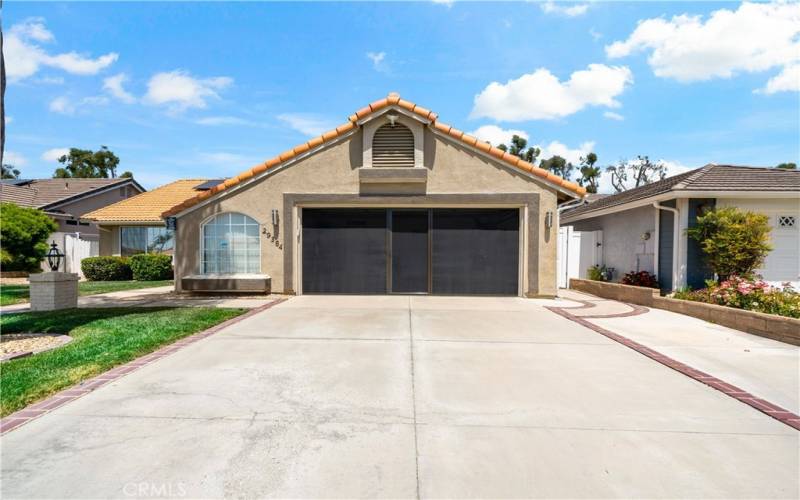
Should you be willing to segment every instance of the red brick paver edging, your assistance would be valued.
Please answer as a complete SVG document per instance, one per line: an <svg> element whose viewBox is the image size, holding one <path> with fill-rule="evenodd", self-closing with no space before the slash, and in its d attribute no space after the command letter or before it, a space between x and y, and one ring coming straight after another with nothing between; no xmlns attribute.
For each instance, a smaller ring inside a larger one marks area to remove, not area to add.
<svg viewBox="0 0 800 500"><path fill-rule="evenodd" d="M569 299L582 304L582 306L570 308L545 306L547 309L565 318L577 323L625 346L657 362L725 394L795 429L800 431L800 416L790 411L754 395L736 386L704 372L696 369L621 335L599 326L587 320L593 318L610 318L632 316L643 314L649 311L646 307L624 303L633 309L629 312L619 314L578 316L570 313L569 309L584 309L597 306L592 302L588 301Z"/></svg>
<svg viewBox="0 0 800 500"><path fill-rule="evenodd" d="M288 300L284 298L280 298L262 306L253 309L210 328L183 338L146 355L93 377L61 391L41 401L0 419L0 436L22 425L124 376L152 362L174 353L198 341L206 338L232 325Z"/></svg>

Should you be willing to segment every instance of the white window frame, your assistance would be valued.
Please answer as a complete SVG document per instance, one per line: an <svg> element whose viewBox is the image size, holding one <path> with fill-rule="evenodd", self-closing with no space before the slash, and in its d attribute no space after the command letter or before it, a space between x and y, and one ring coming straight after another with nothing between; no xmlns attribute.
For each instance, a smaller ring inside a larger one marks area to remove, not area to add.
<svg viewBox="0 0 800 500"><path fill-rule="evenodd" d="M123 248L122 243L122 235L123 229L128 228L162 228L166 229L166 225L140 224L142 225L129 224L127 225L120 225L117 232L118 248L119 251L118 256L124 257L122 253ZM173 241L172 254L173 262L175 256L176 250L175 250L177 242L177 231L173 230ZM164 255L158 253L148 252L146 249L143 254Z"/></svg>
<svg viewBox="0 0 800 500"><path fill-rule="evenodd" d="M227 274L241 274L243 273L236 273L206 272L205 267L205 241L204 227L212 220L220 216L234 214L241 215L254 221L258 229L257 233L258 241L258 270L255 274L262 274L263 242L261 236L262 224L255 218L243 212L233 211L227 211L214 214L208 217L201 222L199 229L199 244L200 252L198 261L200 274L204 275ZM247 271L245 274L254 274Z"/></svg>

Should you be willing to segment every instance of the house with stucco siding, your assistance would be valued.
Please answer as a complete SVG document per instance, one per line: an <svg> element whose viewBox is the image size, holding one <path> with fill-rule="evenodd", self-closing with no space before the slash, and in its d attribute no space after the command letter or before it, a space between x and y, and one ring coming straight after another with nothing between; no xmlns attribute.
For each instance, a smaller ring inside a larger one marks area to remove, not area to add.
<svg viewBox="0 0 800 500"><path fill-rule="evenodd" d="M585 189L464 133L440 121L432 111L392 94L356 111L344 124L226 180L188 182L189 197L162 211L159 226L172 232L176 291L270 291L293 294L324 293L385 294L460 294L530 296L555 296L557 212L560 205L584 197ZM122 220L112 224L107 214L94 213L101 226L108 226L109 252L122 253L113 233L133 224ZM138 221L143 226L156 224L151 218Z"/></svg>
<svg viewBox="0 0 800 500"><path fill-rule="evenodd" d="M711 208L731 206L768 215L771 228L770 238L773 247L759 273L767 281L777 285L788 282L797 288L800 284L800 171L782 169L710 164L700 168L617 194L601 198L563 212L560 222L562 235L578 233L596 244L595 251L575 258L578 262L575 277L585 277L585 268L594 263L615 269L611 280L617 281L626 273L632 271L646 271L656 275L663 290L670 291L685 287L702 288L706 279L713 277L706 265L698 242L687 237L686 229L694 225L698 216Z"/></svg>

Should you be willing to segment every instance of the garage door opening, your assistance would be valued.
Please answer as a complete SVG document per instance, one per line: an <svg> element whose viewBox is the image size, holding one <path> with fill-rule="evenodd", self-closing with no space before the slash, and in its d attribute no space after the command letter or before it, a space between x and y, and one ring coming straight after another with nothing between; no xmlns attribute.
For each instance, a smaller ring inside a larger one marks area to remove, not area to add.
<svg viewBox="0 0 800 500"><path fill-rule="evenodd" d="M302 293L492 295L517 295L519 291L520 242L519 237L519 209L389 209L315 208L302 211Z"/></svg>

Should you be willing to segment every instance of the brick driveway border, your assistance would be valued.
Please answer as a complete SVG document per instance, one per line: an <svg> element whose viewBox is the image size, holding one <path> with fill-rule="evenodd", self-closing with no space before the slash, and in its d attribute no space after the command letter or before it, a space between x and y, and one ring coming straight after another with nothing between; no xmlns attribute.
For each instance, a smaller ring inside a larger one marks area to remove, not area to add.
<svg viewBox="0 0 800 500"><path fill-rule="evenodd" d="M61 391L41 401L26 407L1 419L0 424L0 436L24 424L89 393L134 371L153 362L176 352L198 341L206 338L232 325L288 300L284 298L279 298L265 305L255 308L203 331L190 335L170 344L164 346L155 351L109 370Z"/></svg>
<svg viewBox="0 0 800 500"><path fill-rule="evenodd" d="M575 299L568 299L583 305L569 308L545 306L547 309L565 318L575 322L623 345L657 362L725 394L783 423L788 426L800 431L800 416L788 410L752 394L736 386L663 354L635 341L595 324L587 320L594 318L611 318L641 315L649 311L646 307L626 303L632 310L624 313L604 315L588 315L578 316L570 313L569 309L583 309L597 307L594 302Z"/></svg>

